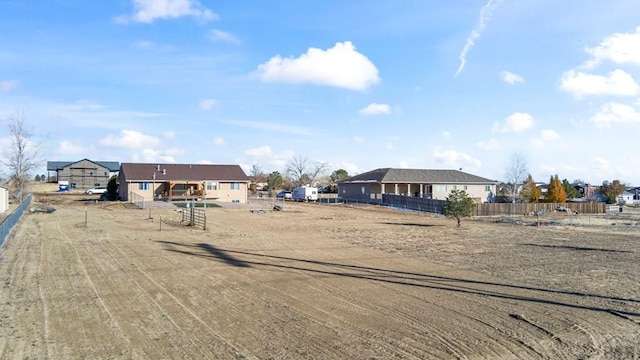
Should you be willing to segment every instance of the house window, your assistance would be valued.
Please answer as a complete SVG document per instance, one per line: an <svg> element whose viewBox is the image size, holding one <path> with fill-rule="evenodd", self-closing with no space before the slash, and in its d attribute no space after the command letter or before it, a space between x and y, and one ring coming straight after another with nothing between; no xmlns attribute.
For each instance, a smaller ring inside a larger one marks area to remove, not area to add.
<svg viewBox="0 0 640 360"><path fill-rule="evenodd" d="M97 187L101 187L101 184L99 183L94 183L94 186Z"/></svg>
<svg viewBox="0 0 640 360"><path fill-rule="evenodd" d="M363 187L365 186L361 187L361 193L364 194L365 194L365 187Z"/></svg>
<svg viewBox="0 0 640 360"><path fill-rule="evenodd" d="M467 190L468 188L467 184L466 186L465 184L463 187L464 190Z"/></svg>
<svg viewBox="0 0 640 360"><path fill-rule="evenodd" d="M240 188L240 183L236 182L234 182L230 184L231 188L231 190L239 190Z"/></svg>
<svg viewBox="0 0 640 360"><path fill-rule="evenodd" d="M452 190L457 190L457 185L453 185L452 188Z"/></svg>
<svg viewBox="0 0 640 360"><path fill-rule="evenodd" d="M138 183L138 189L141 190L148 190L149 184L148 182L140 182L142 183Z"/></svg>
<svg viewBox="0 0 640 360"><path fill-rule="evenodd" d="M217 182L207 181L206 186L206 190L211 191L219 190L218 189L218 184Z"/></svg>
<svg viewBox="0 0 640 360"><path fill-rule="evenodd" d="M93 176L95 174L91 171L89 174L89 176Z"/></svg>
<svg viewBox="0 0 640 360"><path fill-rule="evenodd" d="M447 186L445 185L437 185L436 188L436 192L447 192Z"/></svg>
<svg viewBox="0 0 640 360"><path fill-rule="evenodd" d="M490 190L491 192L491 186L489 185L485 185L485 191L489 192Z"/></svg>
<svg viewBox="0 0 640 360"><path fill-rule="evenodd" d="M108 173L106 172L104 172L104 176L108 176Z"/></svg>

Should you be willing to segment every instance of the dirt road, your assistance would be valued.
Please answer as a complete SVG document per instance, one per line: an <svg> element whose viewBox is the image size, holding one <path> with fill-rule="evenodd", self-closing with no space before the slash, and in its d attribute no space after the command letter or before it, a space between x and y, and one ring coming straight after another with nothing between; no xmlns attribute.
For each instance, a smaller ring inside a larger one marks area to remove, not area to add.
<svg viewBox="0 0 640 360"><path fill-rule="evenodd" d="M179 221L180 213L168 209L146 210L132 209L121 204L93 203L42 196L38 199L56 207L54 214L27 214L0 252L0 359L64 359L87 358L134 359L634 359L640 358L640 235L636 228L613 233L606 228L553 227L541 228L485 221L463 221L463 228L455 228L453 221L438 217L372 207L321 206L316 204L286 204L284 211L251 212L249 208L207 208L208 230L160 224L160 218L170 223Z"/></svg>

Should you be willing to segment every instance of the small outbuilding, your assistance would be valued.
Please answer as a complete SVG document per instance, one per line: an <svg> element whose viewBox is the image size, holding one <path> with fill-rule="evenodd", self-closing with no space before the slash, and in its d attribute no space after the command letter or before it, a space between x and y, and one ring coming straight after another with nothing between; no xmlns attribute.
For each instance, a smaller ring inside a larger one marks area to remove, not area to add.
<svg viewBox="0 0 640 360"><path fill-rule="evenodd" d="M7 211L9 207L9 192L7 188L0 186L0 214L1 214Z"/></svg>

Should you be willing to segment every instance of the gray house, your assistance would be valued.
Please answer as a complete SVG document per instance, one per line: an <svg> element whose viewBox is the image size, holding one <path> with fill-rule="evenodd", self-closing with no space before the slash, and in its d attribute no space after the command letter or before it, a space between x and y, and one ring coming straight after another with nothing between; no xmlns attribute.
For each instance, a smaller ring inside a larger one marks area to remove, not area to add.
<svg viewBox="0 0 640 360"><path fill-rule="evenodd" d="M405 169L381 168L351 177L338 183L338 192L340 197L348 201L362 201L371 202L382 201L382 194L388 194L427 198L432 199L445 200L452 190L464 190L478 202L493 202L496 192L497 181L456 170L432 169Z"/></svg>
<svg viewBox="0 0 640 360"><path fill-rule="evenodd" d="M119 171L119 162L103 161L93 161L86 159L74 162L62 161L47 161L47 170L49 173L49 179L52 179L51 172L55 172L55 176L58 182L63 181L68 181L70 189L87 189L99 186L106 186L111 176Z"/></svg>

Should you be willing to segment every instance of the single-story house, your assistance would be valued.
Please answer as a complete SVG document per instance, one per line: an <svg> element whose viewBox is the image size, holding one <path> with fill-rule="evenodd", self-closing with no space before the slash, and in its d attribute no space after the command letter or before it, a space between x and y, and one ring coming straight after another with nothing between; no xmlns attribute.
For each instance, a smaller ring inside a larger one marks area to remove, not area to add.
<svg viewBox="0 0 640 360"><path fill-rule="evenodd" d="M157 199L170 200L215 200L225 202L231 202L246 203L248 188L250 180L239 165L182 164L127 163L121 163L119 173L119 183L118 194L123 201L139 202Z"/></svg>
<svg viewBox="0 0 640 360"><path fill-rule="evenodd" d="M634 203L634 193L628 191L624 191L623 193L619 195L618 199L619 201L617 202L628 205L633 205Z"/></svg>
<svg viewBox="0 0 640 360"><path fill-rule="evenodd" d="M107 161L94 161L85 159L73 162L65 161L47 161L47 172L55 172L55 176L58 182L63 181L68 181L70 189L87 189L95 187L106 187L108 182L112 175L119 171L119 162ZM49 173L49 179L53 178Z"/></svg>
<svg viewBox="0 0 640 360"><path fill-rule="evenodd" d="M465 190L469 196L479 202L493 202L495 197L497 181L477 176L457 170L435 169L410 169L380 168L351 177L338 183L338 193L340 197L346 200L361 201L382 200L382 194L390 194L428 198L432 199L445 200L452 190Z"/></svg>

